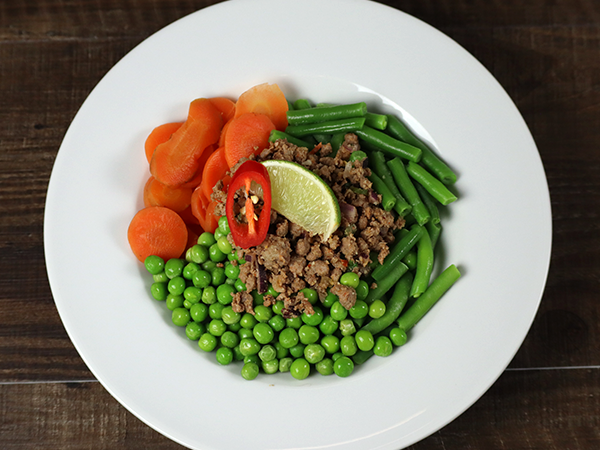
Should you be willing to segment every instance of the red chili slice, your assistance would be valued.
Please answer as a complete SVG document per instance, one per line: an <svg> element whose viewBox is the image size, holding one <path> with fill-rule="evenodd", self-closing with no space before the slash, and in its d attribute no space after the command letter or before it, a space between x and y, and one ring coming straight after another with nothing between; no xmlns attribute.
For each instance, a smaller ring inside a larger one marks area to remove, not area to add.
<svg viewBox="0 0 600 450"><path fill-rule="evenodd" d="M270 225L271 199L271 188L269 175L267 169L261 164L255 161L250 160L243 163L236 171L229 185L226 206L226 214L230 230L235 244L242 248L247 248L259 245L265 240ZM235 196L236 192L241 188L245 188L245 216L248 223L240 223L235 216L234 212ZM263 194L263 205L259 216L256 215L253 201L251 197L250 190L252 181L261 186Z"/></svg>

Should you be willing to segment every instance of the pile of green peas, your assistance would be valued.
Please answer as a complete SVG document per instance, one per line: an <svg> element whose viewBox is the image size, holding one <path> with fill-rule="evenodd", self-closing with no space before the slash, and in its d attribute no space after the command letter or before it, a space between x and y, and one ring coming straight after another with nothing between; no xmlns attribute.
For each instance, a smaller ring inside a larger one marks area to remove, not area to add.
<svg viewBox="0 0 600 450"><path fill-rule="evenodd" d="M234 293L247 290L245 284L239 279L240 265L245 263L244 258L239 259L228 238L230 231L226 218L222 216L214 233L206 232L200 235L197 243L186 251L185 259L176 258L165 261L157 256L149 256L144 263L154 281L150 289L153 298L164 302L170 311L173 324L183 328L188 339L197 342L200 349L206 352L215 352L216 361L222 365L228 365L235 361L242 361L241 376L249 381L256 378L261 371L267 374L290 372L295 379L306 379L314 368L319 374L346 377L353 372L355 365L353 358L359 351L366 352L372 351L375 355L384 357L391 354L394 347L406 343L406 334L395 328L374 337L369 331L359 329L367 320L379 318L385 314L386 306L382 300L375 300L369 305L364 301L369 292L369 285L352 271L341 275L340 283L355 289L357 294L356 304L348 310L343 307L335 294L330 293L321 302L316 291L307 287L301 291L314 308L314 314L285 319L282 314L283 301L277 301L268 307L263 304L263 295L252 292L255 314L235 312L231 305ZM276 298L279 294L271 285L266 293Z"/></svg>

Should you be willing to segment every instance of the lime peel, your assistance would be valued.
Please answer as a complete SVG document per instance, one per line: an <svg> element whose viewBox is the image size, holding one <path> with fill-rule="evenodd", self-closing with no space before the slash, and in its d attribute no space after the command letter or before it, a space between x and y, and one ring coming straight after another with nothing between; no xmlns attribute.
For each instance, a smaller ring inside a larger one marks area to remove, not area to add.
<svg viewBox="0 0 600 450"><path fill-rule="evenodd" d="M324 243L341 224L341 215L339 205L334 193L327 183L315 173L295 162L280 160L268 160L262 162L269 174L271 186L272 208L292 222L300 226L313 235L321 234Z"/></svg>

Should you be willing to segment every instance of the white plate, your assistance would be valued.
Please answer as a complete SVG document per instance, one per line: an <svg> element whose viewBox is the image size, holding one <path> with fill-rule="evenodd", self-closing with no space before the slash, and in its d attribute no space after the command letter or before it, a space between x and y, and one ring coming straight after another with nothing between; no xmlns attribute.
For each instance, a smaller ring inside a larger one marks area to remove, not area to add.
<svg viewBox="0 0 600 450"><path fill-rule="evenodd" d="M473 404L495 381L520 347L536 312L547 276L551 244L551 216L548 190L540 158L528 130L513 103L492 76L460 46L431 27L397 10L366 1L320 0L292 2L263 0L225 2L185 17L149 38L126 56L104 78L86 100L67 133L56 160L48 191L45 221L45 247L49 278L58 310L73 343L92 372L115 398L144 422L179 443L195 449L397 449L412 444L444 426ZM373 358L347 379L315 375L297 382L287 374L260 377L251 383L239 377L240 364L222 368L171 324L167 309L148 297L149 278L129 250L125 234L131 217L142 207L141 190L148 174L143 148L144 139L155 125L185 118L189 102L196 97L227 95L234 97L255 84L276 81L290 98L307 97L314 101L343 102L366 100L373 109L397 112L434 146L460 176L456 187L460 200L448 208L438 269L456 262L464 276L416 327L408 344L388 358Z"/></svg>

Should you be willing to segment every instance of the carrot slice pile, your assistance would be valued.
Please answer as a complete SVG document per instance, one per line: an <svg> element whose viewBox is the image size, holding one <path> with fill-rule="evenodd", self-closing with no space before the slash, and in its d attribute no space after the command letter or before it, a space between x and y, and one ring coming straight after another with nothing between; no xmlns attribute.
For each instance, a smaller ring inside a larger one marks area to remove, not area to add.
<svg viewBox="0 0 600 450"><path fill-rule="evenodd" d="M222 116L223 122L224 124L230 120L234 117L236 109L236 103L229 99L224 97L215 97L207 99L212 103L215 108L219 110Z"/></svg>
<svg viewBox="0 0 600 450"><path fill-rule="evenodd" d="M242 158L248 158L250 155L259 153L269 145L269 135L275 126L267 115L255 113L245 113L233 119L228 128L225 137L224 155L228 165L231 169Z"/></svg>
<svg viewBox="0 0 600 450"><path fill-rule="evenodd" d="M161 183L151 176L145 186L143 196L144 204L146 207L151 206L162 206L170 209L176 212L181 212L190 206L191 199L193 188L172 188Z"/></svg>
<svg viewBox="0 0 600 450"><path fill-rule="evenodd" d="M287 118L288 104L285 96L277 84L271 84L265 83L253 87L241 94L236 104L235 118L250 112L267 115L278 130L284 131L288 124Z"/></svg>
<svg viewBox="0 0 600 450"><path fill-rule="evenodd" d="M157 146L150 163L150 170L155 179L168 186L177 187L193 179L198 170L200 157L205 149L219 140L222 124L221 112L207 99L201 98L193 101L190 106L187 120L171 137L168 141Z"/></svg>
<svg viewBox="0 0 600 450"><path fill-rule="evenodd" d="M149 255L156 255L166 260L180 257L185 250L188 238L188 230L182 218L175 212L167 208L159 206L152 206L140 210L133 218L128 229L128 241L133 252L139 261L143 262Z"/></svg>

